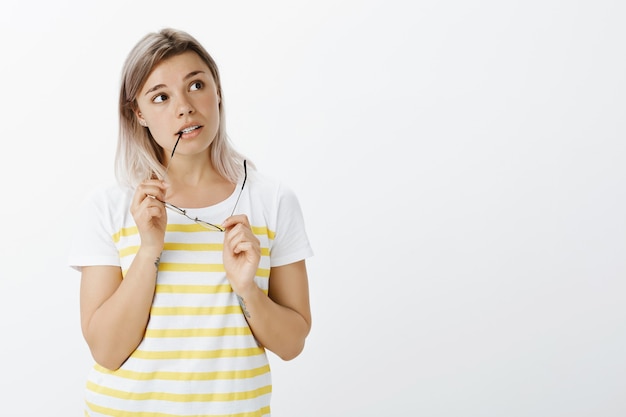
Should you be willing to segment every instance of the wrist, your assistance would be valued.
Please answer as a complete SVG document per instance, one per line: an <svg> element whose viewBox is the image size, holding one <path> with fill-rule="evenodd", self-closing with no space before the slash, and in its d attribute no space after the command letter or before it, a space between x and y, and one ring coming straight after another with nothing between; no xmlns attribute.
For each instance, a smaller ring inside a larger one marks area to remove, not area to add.
<svg viewBox="0 0 626 417"><path fill-rule="evenodd" d="M239 297L244 299L248 299L254 297L260 289L253 280L251 283L241 286L230 286L233 288L233 292Z"/></svg>
<svg viewBox="0 0 626 417"><path fill-rule="evenodd" d="M259 293L262 292L258 286L253 282L250 285L243 288L233 289L234 292L243 314L248 321L252 318L254 307L252 306L256 305L256 301Z"/></svg>
<svg viewBox="0 0 626 417"><path fill-rule="evenodd" d="M160 261L160 257L163 249L140 246L139 250L135 256L135 260L147 262L154 263L157 268Z"/></svg>

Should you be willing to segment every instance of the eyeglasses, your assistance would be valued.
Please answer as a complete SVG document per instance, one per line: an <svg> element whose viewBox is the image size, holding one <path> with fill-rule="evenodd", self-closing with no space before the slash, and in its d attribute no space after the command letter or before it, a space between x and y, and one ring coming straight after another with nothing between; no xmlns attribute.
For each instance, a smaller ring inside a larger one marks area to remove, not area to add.
<svg viewBox="0 0 626 417"><path fill-rule="evenodd" d="M187 210L178 207L170 203L163 201L159 200L164 204L166 208L172 211L184 216L198 224L208 229L216 230L222 232L226 231L223 227L208 222L200 219L197 217L192 217L187 214ZM234 206L230 215L232 216L235 212L237 206L243 190L247 179L247 171L246 160L243 161L244 174L244 178L238 195ZM176 143L172 151L171 157L165 172L167 173L177 145L179 141L182 136L182 132L180 132Z"/></svg>

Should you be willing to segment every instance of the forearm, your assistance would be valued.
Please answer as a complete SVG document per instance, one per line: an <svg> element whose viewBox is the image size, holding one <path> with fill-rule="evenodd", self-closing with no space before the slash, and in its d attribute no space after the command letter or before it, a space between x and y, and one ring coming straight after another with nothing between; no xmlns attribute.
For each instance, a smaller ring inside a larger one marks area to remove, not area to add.
<svg viewBox="0 0 626 417"><path fill-rule="evenodd" d="M260 241L252 232L246 215L236 215L228 218L223 224L226 230L224 242L223 257L226 274L233 290L238 297L243 312L254 335L258 342L285 360L291 360L300 354L310 329L311 318L308 293L308 282L305 261L301 260L283 265L271 267L267 295L259 288L254 280L255 274L258 270L261 254Z"/></svg>
<svg viewBox="0 0 626 417"><path fill-rule="evenodd" d="M155 288L159 257L153 253L147 252L140 249L121 283L117 289L93 314L88 324L85 336L95 360L101 365L109 369L118 369L136 348L144 337L146 327L150 314Z"/></svg>
<svg viewBox="0 0 626 417"><path fill-rule="evenodd" d="M243 293L237 295L244 314L255 337L261 344L284 360L291 360L300 354L304 347L305 340L310 330L310 323L300 314L294 310L276 303L259 288L255 286Z"/></svg>

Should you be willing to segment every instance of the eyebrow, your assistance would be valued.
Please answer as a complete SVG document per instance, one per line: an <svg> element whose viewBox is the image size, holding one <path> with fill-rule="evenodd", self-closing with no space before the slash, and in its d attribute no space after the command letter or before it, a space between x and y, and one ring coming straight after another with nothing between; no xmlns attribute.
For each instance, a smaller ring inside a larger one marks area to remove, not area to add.
<svg viewBox="0 0 626 417"><path fill-rule="evenodd" d="M197 71L193 71L186 75L183 79L183 81L185 81L201 73L203 74L206 72L199 70L195 70ZM148 90L146 92L144 95L147 95L153 92L162 88L167 87L165 84L159 84L154 86Z"/></svg>

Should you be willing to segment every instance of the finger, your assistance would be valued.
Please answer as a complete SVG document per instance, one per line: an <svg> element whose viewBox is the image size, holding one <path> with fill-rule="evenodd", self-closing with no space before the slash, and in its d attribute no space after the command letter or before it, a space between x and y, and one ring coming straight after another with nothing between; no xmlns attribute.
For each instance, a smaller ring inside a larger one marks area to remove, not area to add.
<svg viewBox="0 0 626 417"><path fill-rule="evenodd" d="M163 182L160 181L156 183L152 183L144 184L142 191L145 195L149 197L153 197L163 201L165 198L167 187Z"/></svg>
<svg viewBox="0 0 626 417"><path fill-rule="evenodd" d="M154 198L145 198L139 205L136 211L139 219L150 221L154 218L160 218L167 214L166 213L164 205L160 202Z"/></svg>
<svg viewBox="0 0 626 417"><path fill-rule="evenodd" d="M139 184L133 197L133 203L138 205L147 197L157 198L160 200L164 200L165 193L167 186L163 181L157 180L148 180Z"/></svg>
<svg viewBox="0 0 626 417"><path fill-rule="evenodd" d="M232 228L238 224L241 224L247 228L250 228L250 224L247 215L243 214L239 214L228 217L222 224L222 226L226 229Z"/></svg>
<svg viewBox="0 0 626 417"><path fill-rule="evenodd" d="M150 208L150 209L140 212L136 221L137 225L145 224L149 224L155 220L159 220L165 215L162 211L155 207Z"/></svg>
<svg viewBox="0 0 626 417"><path fill-rule="evenodd" d="M244 251L249 251L260 252L260 242L258 238L251 233L250 229L244 229L243 225L239 224L227 232L225 237L224 246L226 250L229 250L233 253L238 254Z"/></svg>
<svg viewBox="0 0 626 417"><path fill-rule="evenodd" d="M233 247L233 250L232 250L234 254L249 253L256 253L255 248L253 243L248 241L241 241Z"/></svg>
<svg viewBox="0 0 626 417"><path fill-rule="evenodd" d="M251 230L249 226L245 225L242 223L237 223L225 228L225 244L230 245L230 247L234 247L238 243L244 241L253 241L258 240Z"/></svg>

